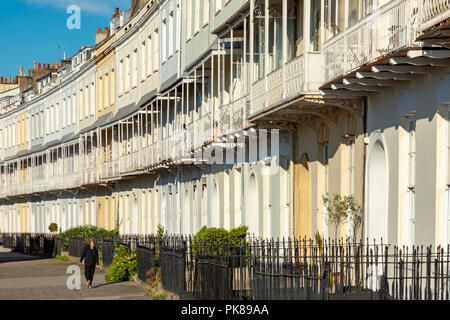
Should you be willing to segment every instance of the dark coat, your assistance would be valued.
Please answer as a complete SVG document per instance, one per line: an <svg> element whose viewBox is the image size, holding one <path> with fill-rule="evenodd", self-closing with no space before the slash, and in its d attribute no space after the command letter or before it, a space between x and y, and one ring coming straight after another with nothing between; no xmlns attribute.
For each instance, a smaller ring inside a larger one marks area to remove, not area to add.
<svg viewBox="0 0 450 320"><path fill-rule="evenodd" d="M86 266L87 265L98 265L99 263L98 251L96 247L94 246L93 250L91 250L89 245L87 245L83 248L80 259L80 264L84 258Z"/></svg>

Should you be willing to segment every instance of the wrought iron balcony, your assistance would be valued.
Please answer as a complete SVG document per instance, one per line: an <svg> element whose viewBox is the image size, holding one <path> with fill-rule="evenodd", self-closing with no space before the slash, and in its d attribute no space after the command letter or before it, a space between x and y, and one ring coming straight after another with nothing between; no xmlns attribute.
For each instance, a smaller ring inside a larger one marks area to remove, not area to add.
<svg viewBox="0 0 450 320"><path fill-rule="evenodd" d="M273 71L266 76L253 83L252 88L252 97L250 107L250 112L252 117L259 113L267 110L274 106L279 105L303 93L305 88L305 59L304 55L300 55L289 61L283 66Z"/></svg>
<svg viewBox="0 0 450 320"><path fill-rule="evenodd" d="M450 17L450 2L446 0L422 0L418 1L408 0L393 0L359 21L356 25L344 31L328 41L323 46L323 51L325 67L325 76L324 83L329 83L334 80L350 73L361 67L408 48L418 46L417 37L428 28Z"/></svg>

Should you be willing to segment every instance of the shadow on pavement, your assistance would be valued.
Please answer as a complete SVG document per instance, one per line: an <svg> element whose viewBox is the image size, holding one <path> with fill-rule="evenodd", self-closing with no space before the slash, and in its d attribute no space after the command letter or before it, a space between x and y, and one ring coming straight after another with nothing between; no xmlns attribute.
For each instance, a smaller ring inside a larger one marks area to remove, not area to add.
<svg viewBox="0 0 450 320"><path fill-rule="evenodd" d="M105 286L114 284L121 283L121 281L117 281L113 282L109 282L97 285L94 285L93 288L97 288Z"/></svg>

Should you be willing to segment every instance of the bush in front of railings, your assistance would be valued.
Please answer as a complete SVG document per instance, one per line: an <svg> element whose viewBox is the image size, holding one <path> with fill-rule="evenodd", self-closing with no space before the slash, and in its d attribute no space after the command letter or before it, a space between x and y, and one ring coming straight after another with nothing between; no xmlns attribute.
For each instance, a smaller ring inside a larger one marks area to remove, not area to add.
<svg viewBox="0 0 450 320"><path fill-rule="evenodd" d="M64 239L64 251L67 251L68 247L68 238L73 237L79 237L83 238L87 241L88 237L99 238L108 238L117 237L119 234L118 230L115 229L110 231L105 229L89 225L81 226L70 229L55 236L55 238Z"/></svg>
<svg viewBox="0 0 450 320"><path fill-rule="evenodd" d="M105 281L110 282L126 281L130 281L137 272L137 265L136 250L132 249L130 255L124 245L117 249L117 253L114 257L113 262L108 272L105 276Z"/></svg>
<svg viewBox="0 0 450 320"><path fill-rule="evenodd" d="M228 259L233 266L246 265L250 252L250 245L245 241L247 234L248 226L240 226L229 231L222 228L208 228L204 225L193 238L192 245L192 256L196 257L197 252L203 256L207 256L217 258L222 260Z"/></svg>

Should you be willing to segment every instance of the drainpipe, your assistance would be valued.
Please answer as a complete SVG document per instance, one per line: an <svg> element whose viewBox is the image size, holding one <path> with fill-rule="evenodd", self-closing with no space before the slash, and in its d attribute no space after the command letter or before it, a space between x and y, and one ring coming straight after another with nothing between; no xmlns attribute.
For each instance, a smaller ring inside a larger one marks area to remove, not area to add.
<svg viewBox="0 0 450 320"><path fill-rule="evenodd" d="M364 153L363 154L363 184L362 203L361 205L363 209L361 220L361 240L362 244L365 244L365 236L364 232L365 228L365 217L366 213L365 211L366 205L365 201L366 181L366 173L367 151L367 146L365 141L368 136L367 133L367 96L364 96L363 99L363 140Z"/></svg>

